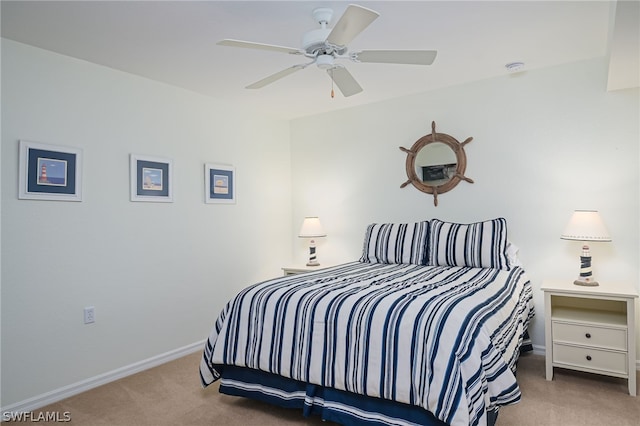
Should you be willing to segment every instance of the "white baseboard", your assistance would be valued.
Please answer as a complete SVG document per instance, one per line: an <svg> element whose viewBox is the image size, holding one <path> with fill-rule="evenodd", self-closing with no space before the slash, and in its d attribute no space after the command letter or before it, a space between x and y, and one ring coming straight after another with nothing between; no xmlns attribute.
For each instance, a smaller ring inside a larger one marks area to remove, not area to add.
<svg viewBox="0 0 640 426"><path fill-rule="evenodd" d="M206 339L135 363L61 388L6 406L1 408L1 413L12 412L29 412L105 384L125 377L160 365L187 355L203 350Z"/></svg>
<svg viewBox="0 0 640 426"><path fill-rule="evenodd" d="M533 354L545 356L546 352L545 346L539 345L535 345L534 343L533 348Z"/></svg>

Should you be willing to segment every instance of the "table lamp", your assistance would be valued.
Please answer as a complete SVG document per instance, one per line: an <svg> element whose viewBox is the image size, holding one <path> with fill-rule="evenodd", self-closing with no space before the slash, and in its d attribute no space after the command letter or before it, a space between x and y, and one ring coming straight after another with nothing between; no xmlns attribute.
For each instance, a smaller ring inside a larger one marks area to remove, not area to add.
<svg viewBox="0 0 640 426"><path fill-rule="evenodd" d="M610 235L597 211L589 210L575 210L570 220L561 236L561 239L583 241L588 242L592 241L599 242L607 242L611 241ZM581 262L579 278L573 282L576 285L589 286L599 286L598 282L593 279L591 265L591 255L589 250L589 246L585 243L582 248L582 252L580 258Z"/></svg>
<svg viewBox="0 0 640 426"><path fill-rule="evenodd" d="M301 228L298 236L302 238L310 238L309 249L309 262L305 265L310 266L320 266L318 260L317 262L315 241L314 238L319 237L325 237L326 234L320 222L318 217L305 217Z"/></svg>

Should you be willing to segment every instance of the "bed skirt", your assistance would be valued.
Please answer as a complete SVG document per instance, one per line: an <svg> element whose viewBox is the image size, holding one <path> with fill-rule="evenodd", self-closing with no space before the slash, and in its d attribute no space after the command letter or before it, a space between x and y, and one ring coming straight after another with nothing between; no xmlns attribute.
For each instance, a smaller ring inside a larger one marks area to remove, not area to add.
<svg viewBox="0 0 640 426"><path fill-rule="evenodd" d="M446 426L446 424L422 408L379 398L363 396L348 392L306 383L265 372L248 368L232 366L224 366L220 386L220 392L229 395L250 398L286 408L301 409L304 416L319 415L322 419L348 426L384 426L393 425L404 426L413 425L436 426ZM520 353L532 352L532 346L528 331L525 331ZM498 411L487 412L488 426L494 426L498 415Z"/></svg>
<svg viewBox="0 0 640 426"><path fill-rule="evenodd" d="M379 398L363 396L348 392L306 383L265 372L242 367L224 366L220 386L220 392L228 395L246 397L282 407L301 409L304 416L319 415L322 419L348 426L387 426L391 425L406 426L445 426L447 425L422 408ZM494 426L497 416L497 412L488 412L488 426Z"/></svg>

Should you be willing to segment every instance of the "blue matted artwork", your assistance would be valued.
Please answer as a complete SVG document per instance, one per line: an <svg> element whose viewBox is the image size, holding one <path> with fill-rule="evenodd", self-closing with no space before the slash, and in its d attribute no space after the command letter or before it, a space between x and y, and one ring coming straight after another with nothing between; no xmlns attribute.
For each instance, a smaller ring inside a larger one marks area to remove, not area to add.
<svg viewBox="0 0 640 426"><path fill-rule="evenodd" d="M205 164L205 203L235 203L235 169L231 166L216 164Z"/></svg>
<svg viewBox="0 0 640 426"><path fill-rule="evenodd" d="M19 198L26 199L58 200L69 201L81 201L81 171L82 151L75 148L69 148L24 141L20 141L20 165L19 188Z"/></svg>
<svg viewBox="0 0 640 426"><path fill-rule="evenodd" d="M131 176L131 201L166 202L173 202L172 189L172 161L168 159L153 157L142 156L131 154L130 172Z"/></svg>

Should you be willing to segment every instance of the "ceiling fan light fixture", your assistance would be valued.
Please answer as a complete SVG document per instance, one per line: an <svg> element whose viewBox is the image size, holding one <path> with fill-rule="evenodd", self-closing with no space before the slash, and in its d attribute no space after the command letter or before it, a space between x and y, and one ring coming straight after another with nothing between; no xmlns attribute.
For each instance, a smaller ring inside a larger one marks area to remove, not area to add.
<svg viewBox="0 0 640 426"><path fill-rule="evenodd" d="M334 67L334 57L331 55L324 54L322 55L318 55L316 59L316 64L318 68L328 70L326 69L330 69Z"/></svg>

